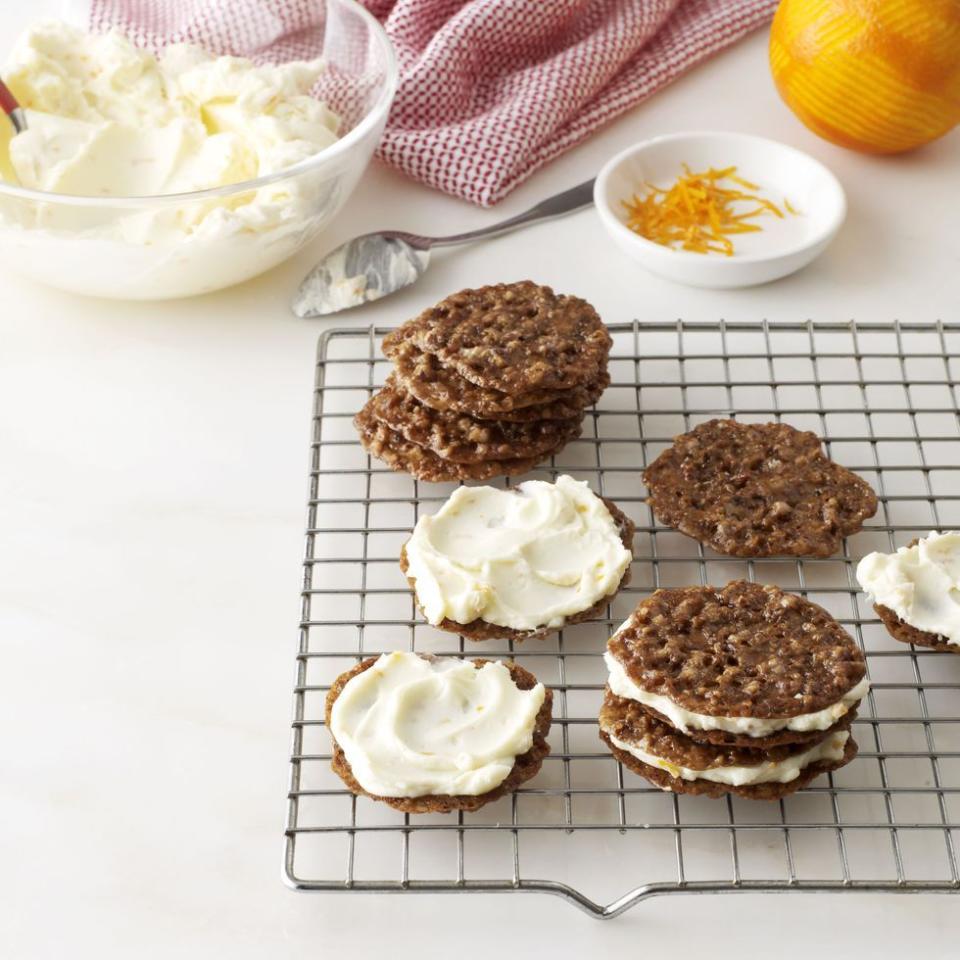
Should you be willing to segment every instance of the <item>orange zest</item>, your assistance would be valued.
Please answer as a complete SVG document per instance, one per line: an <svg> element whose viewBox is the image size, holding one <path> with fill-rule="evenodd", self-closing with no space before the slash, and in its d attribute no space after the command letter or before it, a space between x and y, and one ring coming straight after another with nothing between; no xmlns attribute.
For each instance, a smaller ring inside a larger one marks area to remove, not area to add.
<svg viewBox="0 0 960 960"><path fill-rule="evenodd" d="M622 202L627 212L627 227L645 238L668 247L706 254L713 252L731 256L735 253L731 235L759 232L763 226L751 221L766 214L783 219L785 214L778 206L758 194L759 186L739 177L735 166L694 173L684 164L684 172L671 187L665 189L646 182L647 193L641 197L635 194L631 199ZM788 213L796 214L796 210L785 200L784 205Z"/></svg>

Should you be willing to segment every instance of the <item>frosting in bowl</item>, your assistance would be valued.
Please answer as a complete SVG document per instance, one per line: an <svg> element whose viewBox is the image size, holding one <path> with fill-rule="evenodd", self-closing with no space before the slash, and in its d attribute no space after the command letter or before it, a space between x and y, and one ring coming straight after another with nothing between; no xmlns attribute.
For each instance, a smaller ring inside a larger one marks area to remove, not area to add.
<svg viewBox="0 0 960 960"><path fill-rule="evenodd" d="M192 44L171 44L158 57L137 47L117 31L90 34L58 21L45 21L27 31L16 44L4 72L7 82L26 112L29 127L9 141L9 161L23 187L84 196L151 196L189 192L233 184L289 168L335 142L338 119L322 102L308 95L324 68L319 60L260 66L245 58L213 55Z"/></svg>

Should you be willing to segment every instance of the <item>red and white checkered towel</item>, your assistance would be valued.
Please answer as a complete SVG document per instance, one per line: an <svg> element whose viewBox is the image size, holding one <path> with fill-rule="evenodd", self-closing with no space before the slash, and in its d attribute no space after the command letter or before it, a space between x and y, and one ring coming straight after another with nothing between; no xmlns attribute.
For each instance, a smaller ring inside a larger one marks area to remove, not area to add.
<svg viewBox="0 0 960 960"><path fill-rule="evenodd" d="M364 0L366 6L382 21L395 46L401 69L400 87L379 152L383 160L428 185L482 205L492 205L540 167L624 111L645 99L690 67L767 21L777 0ZM90 21L95 29L117 26L149 47L173 40L192 40L214 51L257 56L261 59L317 56L322 39L322 10L310 0L91 0Z"/></svg>

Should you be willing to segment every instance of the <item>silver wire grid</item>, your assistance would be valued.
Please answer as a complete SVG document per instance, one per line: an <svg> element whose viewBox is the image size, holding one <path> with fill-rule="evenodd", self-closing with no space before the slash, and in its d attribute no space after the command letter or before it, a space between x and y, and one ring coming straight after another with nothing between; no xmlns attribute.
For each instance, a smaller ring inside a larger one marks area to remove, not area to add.
<svg viewBox="0 0 960 960"><path fill-rule="evenodd" d="M888 636L854 581L855 562L870 550L891 550L928 531L960 527L960 324L880 323L676 323L613 325L612 384L586 419L584 435L549 463L515 481L569 473L616 502L637 524L631 585L613 600L604 619L572 627L544 641L472 643L429 627L419 616L396 559L420 512L436 510L453 485L420 483L366 457L350 419L391 369L378 348L385 329L338 329L321 336L317 358L309 509L297 666L285 866L286 883L302 890L382 892L546 892L561 896L597 917L613 917L648 897L671 893L823 891L956 892L960 887L955 834L960 824L960 657L900 644ZM849 629L865 651L873 687L853 728L861 750L855 762L778 803L665 794L618 764L597 737L596 718L606 674L601 655L608 634L656 587L697 583L721 584L738 577L781 585L823 605ZM323 702L331 680L364 657L395 649L453 655L514 657L555 690L552 753L538 776L515 794L471 814L409 816L347 792L329 768L330 742L323 721ZM639 473L678 434L717 414L755 422L782 420L823 436L831 457L867 477L881 498L878 514L831 559L741 559L725 558L652 520Z"/></svg>

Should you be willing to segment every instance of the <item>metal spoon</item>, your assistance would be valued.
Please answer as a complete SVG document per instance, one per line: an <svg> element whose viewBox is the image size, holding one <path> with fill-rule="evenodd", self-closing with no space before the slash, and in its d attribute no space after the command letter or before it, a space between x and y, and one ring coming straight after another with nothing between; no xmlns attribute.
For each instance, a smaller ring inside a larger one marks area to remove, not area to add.
<svg viewBox="0 0 960 960"><path fill-rule="evenodd" d="M432 238L400 231L387 231L365 235L344 244L329 254L305 277L292 302L292 309L299 317L306 318L332 314L388 295L416 282L428 266L432 247L448 246L499 235L539 221L555 218L585 207L592 202L593 184L591 180L547 199L521 214L488 227L448 237Z"/></svg>

